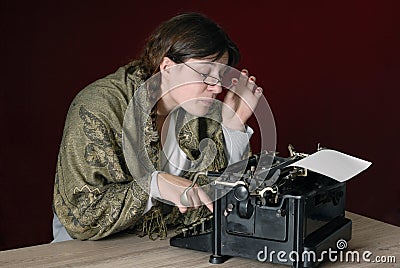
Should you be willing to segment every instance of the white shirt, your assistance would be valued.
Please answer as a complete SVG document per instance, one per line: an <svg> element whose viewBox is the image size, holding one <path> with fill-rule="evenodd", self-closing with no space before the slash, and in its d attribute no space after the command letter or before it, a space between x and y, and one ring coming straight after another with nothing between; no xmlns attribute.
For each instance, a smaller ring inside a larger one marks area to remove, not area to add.
<svg viewBox="0 0 400 268"><path fill-rule="evenodd" d="M175 126L176 125L177 113L175 112L170 116L170 120L167 133L163 147L163 151L161 154L161 170L153 172L151 181L149 198L145 209L143 213L144 214L150 210L153 204L152 198L161 198L158 187L157 180L157 176L160 171L174 175L179 176L185 171L190 169L192 165L191 161L187 158L185 153L180 148L176 139ZM228 165L242 160L247 148L249 144L249 140L254 131L251 128L247 126L245 132L230 129L223 126L223 132L226 146L224 151L228 161Z"/></svg>

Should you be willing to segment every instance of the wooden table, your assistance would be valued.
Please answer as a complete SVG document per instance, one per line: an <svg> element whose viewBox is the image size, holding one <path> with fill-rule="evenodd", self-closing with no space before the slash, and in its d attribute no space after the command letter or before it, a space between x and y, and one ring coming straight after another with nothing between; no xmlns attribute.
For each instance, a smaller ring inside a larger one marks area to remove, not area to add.
<svg viewBox="0 0 400 268"><path fill-rule="evenodd" d="M224 264L214 265L208 263L209 253L198 252L169 246L169 240L150 241L147 237L139 238L134 235L121 234L99 241L70 241L52 244L48 244L0 252L0 267L119 267L213 267L217 268L230 267L290 267L290 266L267 263L236 257L227 260ZM347 217L353 220L353 237L349 244L349 250L356 250L361 253L368 250L374 254L368 258L373 259L377 256L395 256L397 263L369 263L361 261L360 263L349 262L324 263L321 267L400 267L400 227L394 226L351 213L347 213Z"/></svg>

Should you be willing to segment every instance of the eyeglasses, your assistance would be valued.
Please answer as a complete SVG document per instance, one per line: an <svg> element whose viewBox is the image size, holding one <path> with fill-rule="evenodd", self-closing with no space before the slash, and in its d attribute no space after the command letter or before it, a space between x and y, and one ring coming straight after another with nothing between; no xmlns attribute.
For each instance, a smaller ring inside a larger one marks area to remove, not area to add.
<svg viewBox="0 0 400 268"><path fill-rule="evenodd" d="M187 64L183 62L183 64L191 69L203 77L203 83L210 86L214 86L218 84L222 85L222 81L219 79L215 77L200 72L195 69Z"/></svg>

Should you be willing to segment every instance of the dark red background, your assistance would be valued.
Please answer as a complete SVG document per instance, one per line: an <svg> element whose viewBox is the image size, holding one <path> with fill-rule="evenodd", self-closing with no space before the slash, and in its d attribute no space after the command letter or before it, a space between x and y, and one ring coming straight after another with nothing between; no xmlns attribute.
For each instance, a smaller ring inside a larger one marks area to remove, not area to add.
<svg viewBox="0 0 400 268"><path fill-rule="evenodd" d="M374 162L371 167L348 183L347 204L348 210L400 226L399 141L398 91L400 84L400 30L399 1L250 1L240 3L235 1L142 1L138 4L133 1L1 1L0 47L1 87L0 250L49 242L51 238L52 203L52 191L56 160L65 117L69 105L76 93L87 84L111 72L137 55L142 47L146 36L162 21L184 11L201 11L223 26L240 48L243 58L238 67L247 67L263 87L274 114L277 126L278 148L282 155L287 155L287 144L292 143L298 151L310 153L315 151L317 143ZM252 145L257 148L257 134Z"/></svg>

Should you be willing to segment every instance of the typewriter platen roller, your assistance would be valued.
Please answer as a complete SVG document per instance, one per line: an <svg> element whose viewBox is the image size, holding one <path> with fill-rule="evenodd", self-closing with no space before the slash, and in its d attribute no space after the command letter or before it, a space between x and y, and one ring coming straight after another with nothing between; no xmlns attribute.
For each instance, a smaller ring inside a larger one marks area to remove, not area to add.
<svg viewBox="0 0 400 268"><path fill-rule="evenodd" d="M345 218L345 183L340 183L323 175L298 168L289 165L307 155L295 153L290 146L291 156L287 158L279 157L272 153L262 153L232 165L220 172L209 172L208 176L212 182L214 197L214 210L213 215L181 230L179 234L169 240L171 246L184 248L212 253L209 262L216 264L224 262L227 258L235 256L288 265L295 267L316 267L324 258L323 252L332 249L337 250L336 242L342 239L346 241L350 241L352 228L350 219ZM278 256L277 252L284 252L287 254Z"/></svg>

